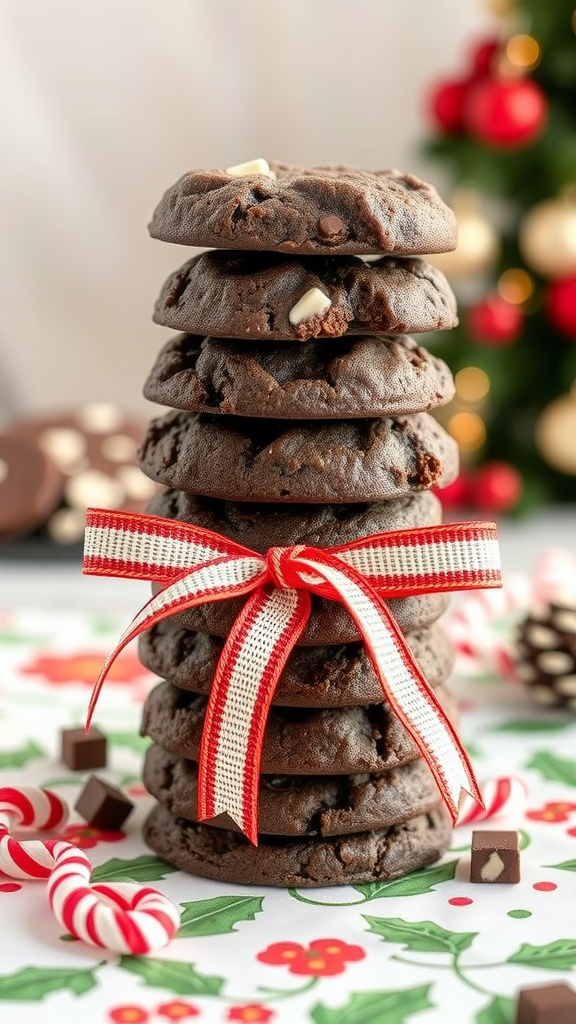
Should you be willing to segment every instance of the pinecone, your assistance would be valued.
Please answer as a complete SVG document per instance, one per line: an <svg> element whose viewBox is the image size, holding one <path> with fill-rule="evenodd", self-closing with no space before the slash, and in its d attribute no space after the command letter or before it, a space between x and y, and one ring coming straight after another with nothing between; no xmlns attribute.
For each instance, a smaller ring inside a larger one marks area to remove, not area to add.
<svg viewBox="0 0 576 1024"><path fill-rule="evenodd" d="M576 711L576 602L554 601L531 609L527 617L518 624L516 640L516 666L518 675L528 687L538 703Z"/></svg>

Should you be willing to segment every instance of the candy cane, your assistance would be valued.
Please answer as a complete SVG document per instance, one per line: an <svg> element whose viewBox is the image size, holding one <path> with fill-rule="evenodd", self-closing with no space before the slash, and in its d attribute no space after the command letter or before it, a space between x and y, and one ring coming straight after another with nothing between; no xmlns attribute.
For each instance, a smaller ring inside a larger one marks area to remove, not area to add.
<svg viewBox="0 0 576 1024"><path fill-rule="evenodd" d="M137 955L151 952L165 945L174 935L179 925L179 914L173 904L154 889L130 884L100 885L88 885L92 870L90 862L83 852L65 842L56 842L53 849L54 867L48 882L48 902L59 923L76 937L91 945L99 946L120 953Z"/></svg>
<svg viewBox="0 0 576 1024"><path fill-rule="evenodd" d="M498 815L504 811L508 813L517 811L524 805L527 794L525 785L519 778L505 776L492 778L485 781L480 787L485 806L484 810L472 797L466 795L461 802L457 826L479 822Z"/></svg>
<svg viewBox="0 0 576 1024"><path fill-rule="evenodd" d="M120 953L136 955L152 952L165 946L175 934L180 922L178 910L167 898L152 888L122 883L89 885L93 867L85 854L73 845L58 839L18 841L8 833L14 825L35 828L42 831L62 826L67 819L69 807L55 793L30 786L0 788L0 869L10 876L22 879L48 879L48 902L57 920L75 937L87 943Z"/></svg>

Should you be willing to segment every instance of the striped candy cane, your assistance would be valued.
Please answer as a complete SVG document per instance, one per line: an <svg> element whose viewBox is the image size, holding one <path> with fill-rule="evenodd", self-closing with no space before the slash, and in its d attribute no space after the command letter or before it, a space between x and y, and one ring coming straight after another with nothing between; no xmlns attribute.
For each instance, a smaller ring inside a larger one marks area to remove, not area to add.
<svg viewBox="0 0 576 1024"><path fill-rule="evenodd" d="M61 827L68 818L68 806L55 793L30 786L0 788L0 869L9 876L21 879L48 879L48 902L57 920L75 937L91 945L102 947L118 953L137 955L156 951L168 943L179 927L179 914L172 902L152 888L121 883L109 884L90 884L92 866L85 854L73 845L58 839L17 841L9 832L14 827L35 828L43 832Z"/></svg>
<svg viewBox="0 0 576 1024"><path fill-rule="evenodd" d="M516 812L523 808L527 794L525 785L519 778L505 776L487 779L480 787L485 807L481 807L477 802L467 795L462 799L457 822L457 826L466 825L489 819L503 813Z"/></svg>

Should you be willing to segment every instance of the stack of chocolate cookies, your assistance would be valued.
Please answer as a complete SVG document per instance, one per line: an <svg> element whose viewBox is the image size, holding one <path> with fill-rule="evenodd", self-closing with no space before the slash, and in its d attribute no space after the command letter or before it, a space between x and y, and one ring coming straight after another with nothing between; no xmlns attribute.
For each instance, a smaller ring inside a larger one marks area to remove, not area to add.
<svg viewBox="0 0 576 1024"><path fill-rule="evenodd" d="M395 171L369 173L338 167L308 169L258 161L220 171L193 171L165 192L149 228L154 238L211 249L191 258L165 282L155 309L155 322L181 332L163 347L144 387L146 397L171 409L150 423L140 454L141 469L162 487L149 504L149 513L206 527L254 550L297 544L331 548L379 532L439 524L442 507L430 488L451 483L459 470L456 444L428 411L451 400L454 385L447 365L419 346L409 334L451 328L457 321L454 296L443 276L418 255L454 249L457 231L453 215L430 185ZM258 847L251 844L225 815L201 825L196 821L197 767L206 702L220 651L243 601L219 601L183 611L156 625L140 639L142 663L163 679L145 705L142 732L153 740L144 767L144 782L158 802L145 823L146 842L164 859L192 873L233 882L296 886L336 885L394 878L435 861L449 845L450 821L431 773L410 736L389 708L352 618L340 604L314 597L310 620L279 681L266 727L260 775ZM445 685L452 666L452 648L436 622L447 605L443 594L392 599L388 604L416 659L450 717L456 713Z"/></svg>

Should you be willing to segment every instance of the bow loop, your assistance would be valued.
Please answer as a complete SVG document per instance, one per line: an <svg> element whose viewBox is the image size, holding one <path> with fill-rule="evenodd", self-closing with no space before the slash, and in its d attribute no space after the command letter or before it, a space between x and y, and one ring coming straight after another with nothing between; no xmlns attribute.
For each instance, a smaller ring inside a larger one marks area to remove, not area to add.
<svg viewBox="0 0 576 1024"><path fill-rule="evenodd" d="M332 549L303 546L272 547L264 556L210 530L153 516L88 509L84 567L86 573L144 578L161 583L163 587L138 614L104 665L91 697L88 722L108 669L124 645L167 615L194 605L236 597L247 597L224 646L211 688L202 737L198 783L198 821L227 811L252 841L257 843L257 809L260 763L268 708L290 652L306 626L311 610L311 594L342 603L357 625L386 700L421 750L434 775L443 798L455 821L462 789L481 802L473 771L458 737L410 653L409 648L385 601L390 597L501 586L496 530L493 523L450 524L377 534Z"/></svg>

